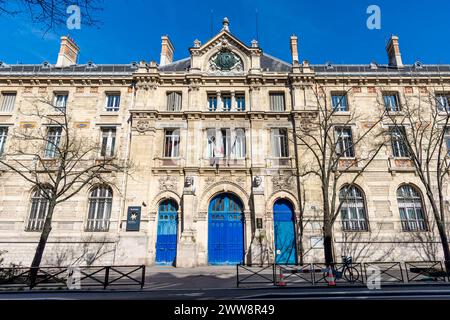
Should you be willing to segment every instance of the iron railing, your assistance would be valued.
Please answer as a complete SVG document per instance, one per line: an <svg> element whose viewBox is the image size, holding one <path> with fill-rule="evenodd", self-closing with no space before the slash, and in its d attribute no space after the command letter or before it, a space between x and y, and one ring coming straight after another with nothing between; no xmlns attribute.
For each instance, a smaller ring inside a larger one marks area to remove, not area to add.
<svg viewBox="0 0 450 320"><path fill-rule="evenodd" d="M26 288L33 289L89 289L93 288L112 289L119 287L125 287L134 288L137 286L143 289L145 282L145 265L138 266L101 266L79 267L46 267L32 268L14 267L0 268L0 289L22 289ZM32 273L35 273L34 281L32 281Z"/></svg>
<svg viewBox="0 0 450 320"><path fill-rule="evenodd" d="M445 271L445 263L438 261L434 261L422 262L375 262L353 263L348 264L340 263L331 264L331 266L336 284L355 285L361 285L377 281L382 285L426 282L430 281L443 282L450 282L450 272ZM261 285L288 286L328 285L327 277L329 274L330 268L324 263L312 263L303 265L293 264L285 265L281 264L255 265L237 265L237 287ZM372 277L378 273L378 278Z"/></svg>

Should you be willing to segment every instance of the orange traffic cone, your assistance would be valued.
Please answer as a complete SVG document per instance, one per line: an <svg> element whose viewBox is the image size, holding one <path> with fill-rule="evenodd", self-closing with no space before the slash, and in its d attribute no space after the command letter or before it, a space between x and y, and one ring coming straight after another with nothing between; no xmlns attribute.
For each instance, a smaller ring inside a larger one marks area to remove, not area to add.
<svg viewBox="0 0 450 320"><path fill-rule="evenodd" d="M284 280L284 275L281 268L280 269L280 277L278 282L278 286L286 286L286 282Z"/></svg>
<svg viewBox="0 0 450 320"><path fill-rule="evenodd" d="M335 278L333 272L332 268L333 267L329 266L326 278L326 280L328 284L328 286L336 286Z"/></svg>

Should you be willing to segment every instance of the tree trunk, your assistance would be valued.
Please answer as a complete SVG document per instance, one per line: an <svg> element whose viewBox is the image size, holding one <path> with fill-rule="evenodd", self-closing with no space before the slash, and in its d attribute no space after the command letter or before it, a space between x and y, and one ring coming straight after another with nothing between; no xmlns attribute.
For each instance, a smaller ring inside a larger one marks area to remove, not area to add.
<svg viewBox="0 0 450 320"><path fill-rule="evenodd" d="M437 224L438 229L440 238L441 240L442 249L444 254L444 260L445 268L447 272L450 272L450 251L448 239L444 224L440 221L438 221Z"/></svg>
<svg viewBox="0 0 450 320"><path fill-rule="evenodd" d="M36 249L34 257L31 264L30 273L30 286L33 287L35 286L39 269L42 259L47 242L49 236L52 229L51 222L52 224L52 217L55 205L50 201L48 212L45 219L43 229L41 233L39 242Z"/></svg>
<svg viewBox="0 0 450 320"><path fill-rule="evenodd" d="M333 238L333 232L332 228L333 227L328 224L326 224L323 229L324 243L324 248L325 262L328 267L334 263L333 244L332 240Z"/></svg>

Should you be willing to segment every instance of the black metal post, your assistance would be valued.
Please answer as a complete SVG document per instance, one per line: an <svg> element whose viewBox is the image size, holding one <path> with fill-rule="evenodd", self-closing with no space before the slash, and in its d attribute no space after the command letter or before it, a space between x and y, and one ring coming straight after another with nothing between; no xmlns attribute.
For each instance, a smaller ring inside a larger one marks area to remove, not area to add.
<svg viewBox="0 0 450 320"><path fill-rule="evenodd" d="M109 272L110 268L108 265L105 270L105 276L104 289L106 289L108 285L109 281Z"/></svg>

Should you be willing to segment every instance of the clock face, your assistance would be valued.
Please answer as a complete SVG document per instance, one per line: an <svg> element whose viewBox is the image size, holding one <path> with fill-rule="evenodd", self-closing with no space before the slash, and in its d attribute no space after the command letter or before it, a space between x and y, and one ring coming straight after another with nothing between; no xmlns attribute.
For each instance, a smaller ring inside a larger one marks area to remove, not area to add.
<svg viewBox="0 0 450 320"><path fill-rule="evenodd" d="M221 70L229 70L235 65L237 61L235 57L230 51L226 50L227 51L222 51L218 54L216 58L215 63Z"/></svg>

